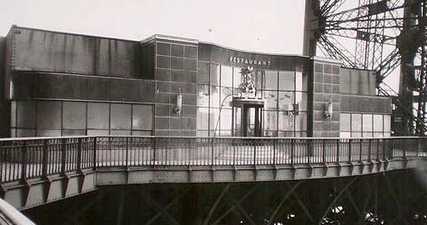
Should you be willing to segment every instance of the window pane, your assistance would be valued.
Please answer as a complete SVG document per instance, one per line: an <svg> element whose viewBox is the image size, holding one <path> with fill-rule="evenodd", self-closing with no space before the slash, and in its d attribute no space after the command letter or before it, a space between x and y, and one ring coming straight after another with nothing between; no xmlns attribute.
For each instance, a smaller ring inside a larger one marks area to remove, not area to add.
<svg viewBox="0 0 427 225"><path fill-rule="evenodd" d="M197 82L200 84L209 84L209 63L201 62L199 62L198 65L198 71Z"/></svg>
<svg viewBox="0 0 427 225"><path fill-rule="evenodd" d="M103 103L88 103L88 128L108 129L109 127L109 104Z"/></svg>
<svg viewBox="0 0 427 225"><path fill-rule="evenodd" d="M62 131L62 135L65 136L81 136L86 134L85 129L66 129Z"/></svg>
<svg viewBox="0 0 427 225"><path fill-rule="evenodd" d="M33 129L16 129L16 137L34 137L35 135L35 130Z"/></svg>
<svg viewBox="0 0 427 225"><path fill-rule="evenodd" d="M57 101L42 101L37 103L37 129L61 129L61 102ZM46 131L45 134L52 134L52 136L59 136L54 132L50 132ZM45 136L51 136L49 135L42 135Z"/></svg>
<svg viewBox="0 0 427 225"><path fill-rule="evenodd" d="M263 119L264 119L263 126L264 124L264 130L267 131L272 132L276 132L277 130L277 111L264 111ZM267 135L270 136L274 136L272 135Z"/></svg>
<svg viewBox="0 0 427 225"><path fill-rule="evenodd" d="M279 92L279 100L278 105L279 103L279 109L284 110L293 110L294 98L294 93L292 92Z"/></svg>
<svg viewBox="0 0 427 225"><path fill-rule="evenodd" d="M340 131L350 131L350 114L342 113L340 115Z"/></svg>
<svg viewBox="0 0 427 225"><path fill-rule="evenodd" d="M295 116L295 130L298 131L303 131L307 130L307 113L302 113L300 112L299 114Z"/></svg>
<svg viewBox="0 0 427 225"><path fill-rule="evenodd" d="M363 131L366 132L371 132L373 130L373 126L372 115L368 114L364 114L363 117Z"/></svg>
<svg viewBox="0 0 427 225"><path fill-rule="evenodd" d="M218 114L219 116L219 110L216 108L211 108L210 110L209 117L210 133L211 136L213 136L215 130L216 131L216 135L220 134L219 133L219 119Z"/></svg>
<svg viewBox="0 0 427 225"><path fill-rule="evenodd" d="M278 88L278 75L277 71L267 71L269 70L265 71L264 82L264 88L262 89L269 90L277 90Z"/></svg>
<svg viewBox="0 0 427 225"><path fill-rule="evenodd" d="M85 129L86 127L86 103L78 102L64 102L63 105L63 128L66 129ZM69 133L73 135L73 132Z"/></svg>
<svg viewBox="0 0 427 225"><path fill-rule="evenodd" d="M130 135L131 133L131 131L129 130L111 130L111 135Z"/></svg>
<svg viewBox="0 0 427 225"><path fill-rule="evenodd" d="M228 66L223 66L222 64L221 69L221 86L226 87L232 87L232 67Z"/></svg>
<svg viewBox="0 0 427 225"><path fill-rule="evenodd" d="M241 128L241 108L236 107L235 109L234 107L234 136L241 136L241 132L240 134Z"/></svg>
<svg viewBox="0 0 427 225"><path fill-rule="evenodd" d="M220 123L221 135L225 134L230 135L231 135L232 125L232 110L230 109L222 109L220 113L221 114L220 119Z"/></svg>
<svg viewBox="0 0 427 225"><path fill-rule="evenodd" d="M347 138L351 137L351 133L349 132L340 132L340 138Z"/></svg>
<svg viewBox="0 0 427 225"><path fill-rule="evenodd" d="M262 92L261 89L262 91L263 77L264 71L256 70L253 75L256 77L254 77L255 81L254 79L255 85L256 97L260 98L262 95L261 96Z"/></svg>
<svg viewBox="0 0 427 225"><path fill-rule="evenodd" d="M278 117L279 125L279 130L282 131L293 131L294 129L294 117L289 115L288 116L288 112L284 112L280 111L279 114L279 119Z"/></svg>
<svg viewBox="0 0 427 225"><path fill-rule="evenodd" d="M277 91L264 91L265 109L268 110L272 110L277 109L277 100L278 102L277 95Z"/></svg>
<svg viewBox="0 0 427 225"><path fill-rule="evenodd" d="M352 132L357 131L361 131L361 124L362 126L361 118L361 114L352 114L351 117L351 122Z"/></svg>
<svg viewBox="0 0 427 225"><path fill-rule="evenodd" d="M307 94L303 92L295 92L296 104L298 104L299 110L300 111L306 111L307 109Z"/></svg>
<svg viewBox="0 0 427 225"><path fill-rule="evenodd" d="M374 115L374 131L377 132L382 132L383 130L383 115Z"/></svg>
<svg viewBox="0 0 427 225"><path fill-rule="evenodd" d="M210 85L219 86L220 82L220 68L218 64L211 64L210 71Z"/></svg>
<svg viewBox="0 0 427 225"><path fill-rule="evenodd" d="M22 128L35 128L36 115L34 102L30 101L17 101L16 103L17 117L17 127ZM14 116L14 114L11 115Z"/></svg>
<svg viewBox="0 0 427 225"><path fill-rule="evenodd" d="M219 87L211 86L210 89L210 107L219 107L219 100L220 102L219 95Z"/></svg>
<svg viewBox="0 0 427 225"><path fill-rule="evenodd" d="M384 115L384 132L389 133L390 133L391 129L391 115Z"/></svg>
<svg viewBox="0 0 427 225"><path fill-rule="evenodd" d="M295 81L294 78L294 72L290 71L279 71L279 90L294 90Z"/></svg>
<svg viewBox="0 0 427 225"><path fill-rule="evenodd" d="M37 130L37 136L42 137L54 137L61 136L61 130L47 130L43 129L41 130Z"/></svg>
<svg viewBox="0 0 427 225"><path fill-rule="evenodd" d="M152 135L152 131L137 131L133 130L131 135L134 136L150 136Z"/></svg>
<svg viewBox="0 0 427 225"><path fill-rule="evenodd" d="M133 105L132 108L133 106L132 112L133 110L132 123L133 129L144 130L152 130L153 114L153 107L150 105Z"/></svg>
<svg viewBox="0 0 427 225"><path fill-rule="evenodd" d="M362 133L360 132L354 132L352 131L351 133L352 137L362 137Z"/></svg>
<svg viewBox="0 0 427 225"><path fill-rule="evenodd" d="M383 133L381 132L374 132L374 137L383 137Z"/></svg>
<svg viewBox="0 0 427 225"><path fill-rule="evenodd" d="M197 105L199 106L203 106L208 107L209 105L209 85L205 84L206 85L198 85Z"/></svg>
<svg viewBox="0 0 427 225"><path fill-rule="evenodd" d="M197 113L197 129L200 130L208 130L209 109L207 108L198 108Z"/></svg>
<svg viewBox="0 0 427 225"><path fill-rule="evenodd" d="M109 134L109 130L92 130L88 129L87 131L87 135L107 135Z"/></svg>
<svg viewBox="0 0 427 225"><path fill-rule="evenodd" d="M131 105L123 104L111 104L111 129L126 129L130 130L131 118Z"/></svg>
<svg viewBox="0 0 427 225"><path fill-rule="evenodd" d="M296 72L295 75L295 82L296 86L295 84L296 91L306 91L306 90L303 85L303 76L302 72Z"/></svg>
<svg viewBox="0 0 427 225"><path fill-rule="evenodd" d="M235 88L239 88L239 87L241 83L241 72L240 74L241 68L237 67L234 67L233 70L233 87Z"/></svg>
<svg viewBox="0 0 427 225"><path fill-rule="evenodd" d="M232 105L232 88L228 87L225 87L221 88L221 101L220 99L221 106L219 107L231 107Z"/></svg>
<svg viewBox="0 0 427 225"><path fill-rule="evenodd" d="M364 130L363 135L363 137L373 137L373 133L371 132L365 132Z"/></svg>

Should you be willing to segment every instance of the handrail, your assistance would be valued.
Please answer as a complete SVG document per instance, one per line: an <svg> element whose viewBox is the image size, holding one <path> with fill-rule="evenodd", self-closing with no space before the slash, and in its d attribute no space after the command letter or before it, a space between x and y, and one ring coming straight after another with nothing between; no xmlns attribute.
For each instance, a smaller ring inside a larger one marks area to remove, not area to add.
<svg viewBox="0 0 427 225"><path fill-rule="evenodd" d="M136 138L171 138L194 139L240 139L244 140L253 139L260 139L283 140L317 140L321 139L330 140L334 140L341 139L339 140L358 139L378 139L379 137L246 137L232 136L228 137L224 136L160 136L138 135L80 135L78 136L63 136L41 137L26 137L4 138L0 138L0 142L4 141L27 140L35 140L58 139L76 138L99 137L120 137L125 138L123 137ZM404 139L423 138L427 139L427 136L390 136L388 137L380 137L382 139Z"/></svg>
<svg viewBox="0 0 427 225"><path fill-rule="evenodd" d="M269 165L273 166L288 165L292 166L299 165L311 166L317 164L346 163L397 160L405 160L411 157L427 157L427 137L396 137L362 138L306 137L296 138L258 137L195 137L145 136L125 136L88 136L44 138L16 138L0 139L0 184L11 182L25 182L29 179L38 178L45 178L52 175L65 175L69 173L82 173L86 170L94 170L105 167L143 167L170 166L246 166Z"/></svg>
<svg viewBox="0 0 427 225"><path fill-rule="evenodd" d="M0 200L0 212L4 217L7 221L4 221L8 223L6 224L17 225L35 225L35 223L34 223L19 211L14 207L7 202L1 199Z"/></svg>

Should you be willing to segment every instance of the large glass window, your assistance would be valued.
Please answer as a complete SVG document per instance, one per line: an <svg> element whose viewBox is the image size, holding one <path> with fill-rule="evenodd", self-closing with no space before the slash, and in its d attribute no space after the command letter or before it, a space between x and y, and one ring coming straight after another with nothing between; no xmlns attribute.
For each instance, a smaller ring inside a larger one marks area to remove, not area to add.
<svg viewBox="0 0 427 225"><path fill-rule="evenodd" d="M362 114L340 113L340 137L381 137L385 136L386 137L390 135L390 115L374 114Z"/></svg>
<svg viewBox="0 0 427 225"><path fill-rule="evenodd" d="M28 115L18 115L18 118L33 117L38 118L33 127L22 128L12 124L11 128L14 136L44 136L91 135L125 134L138 135L151 135L153 127L153 105L131 104L125 103L119 104L77 101L33 101L32 104L37 105L37 110L33 111L29 111ZM18 109L24 109L29 107L19 107L22 105L19 101L15 103ZM112 129L119 130L116 132L112 132ZM25 123L16 123L19 125ZM26 102L25 105L30 102Z"/></svg>
<svg viewBox="0 0 427 225"><path fill-rule="evenodd" d="M268 136L306 136L307 132L307 76L304 75L301 69L295 69L296 71L284 71L264 70L255 68L252 74L256 91L255 97L264 101L261 118L262 122L263 135ZM199 76L203 76L198 81L197 106L199 107L197 113L197 134L220 135L230 135L241 136L241 111L240 106L233 106L233 97L241 97L241 91L239 88L242 80L241 71L241 67L236 67L212 63L208 64L203 62L199 67Z"/></svg>

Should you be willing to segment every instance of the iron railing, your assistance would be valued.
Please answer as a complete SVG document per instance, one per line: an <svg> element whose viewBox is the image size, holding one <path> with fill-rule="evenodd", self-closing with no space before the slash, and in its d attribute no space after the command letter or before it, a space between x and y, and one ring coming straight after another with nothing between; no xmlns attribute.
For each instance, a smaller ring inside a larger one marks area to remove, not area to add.
<svg viewBox="0 0 427 225"><path fill-rule="evenodd" d="M360 138L253 138L231 137L149 137L127 136L84 136L82 137L31 138L22 138L0 139L0 178L2 183L27 180L33 178L45 178L51 175L64 175L68 173L77 173L104 167L145 167L168 166L238 166L261 165L299 165L343 163L405 159L409 157L424 157L427 150L427 138L421 137Z"/></svg>

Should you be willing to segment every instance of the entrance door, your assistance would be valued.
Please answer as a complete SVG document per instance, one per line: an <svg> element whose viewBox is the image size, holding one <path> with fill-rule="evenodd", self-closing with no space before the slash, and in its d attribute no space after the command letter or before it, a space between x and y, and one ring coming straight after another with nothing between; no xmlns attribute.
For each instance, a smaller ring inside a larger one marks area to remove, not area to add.
<svg viewBox="0 0 427 225"><path fill-rule="evenodd" d="M241 114L242 112L241 119L241 132L242 136L249 137L258 137L262 136L262 106L258 105L254 105L244 104L243 106L242 104Z"/></svg>

